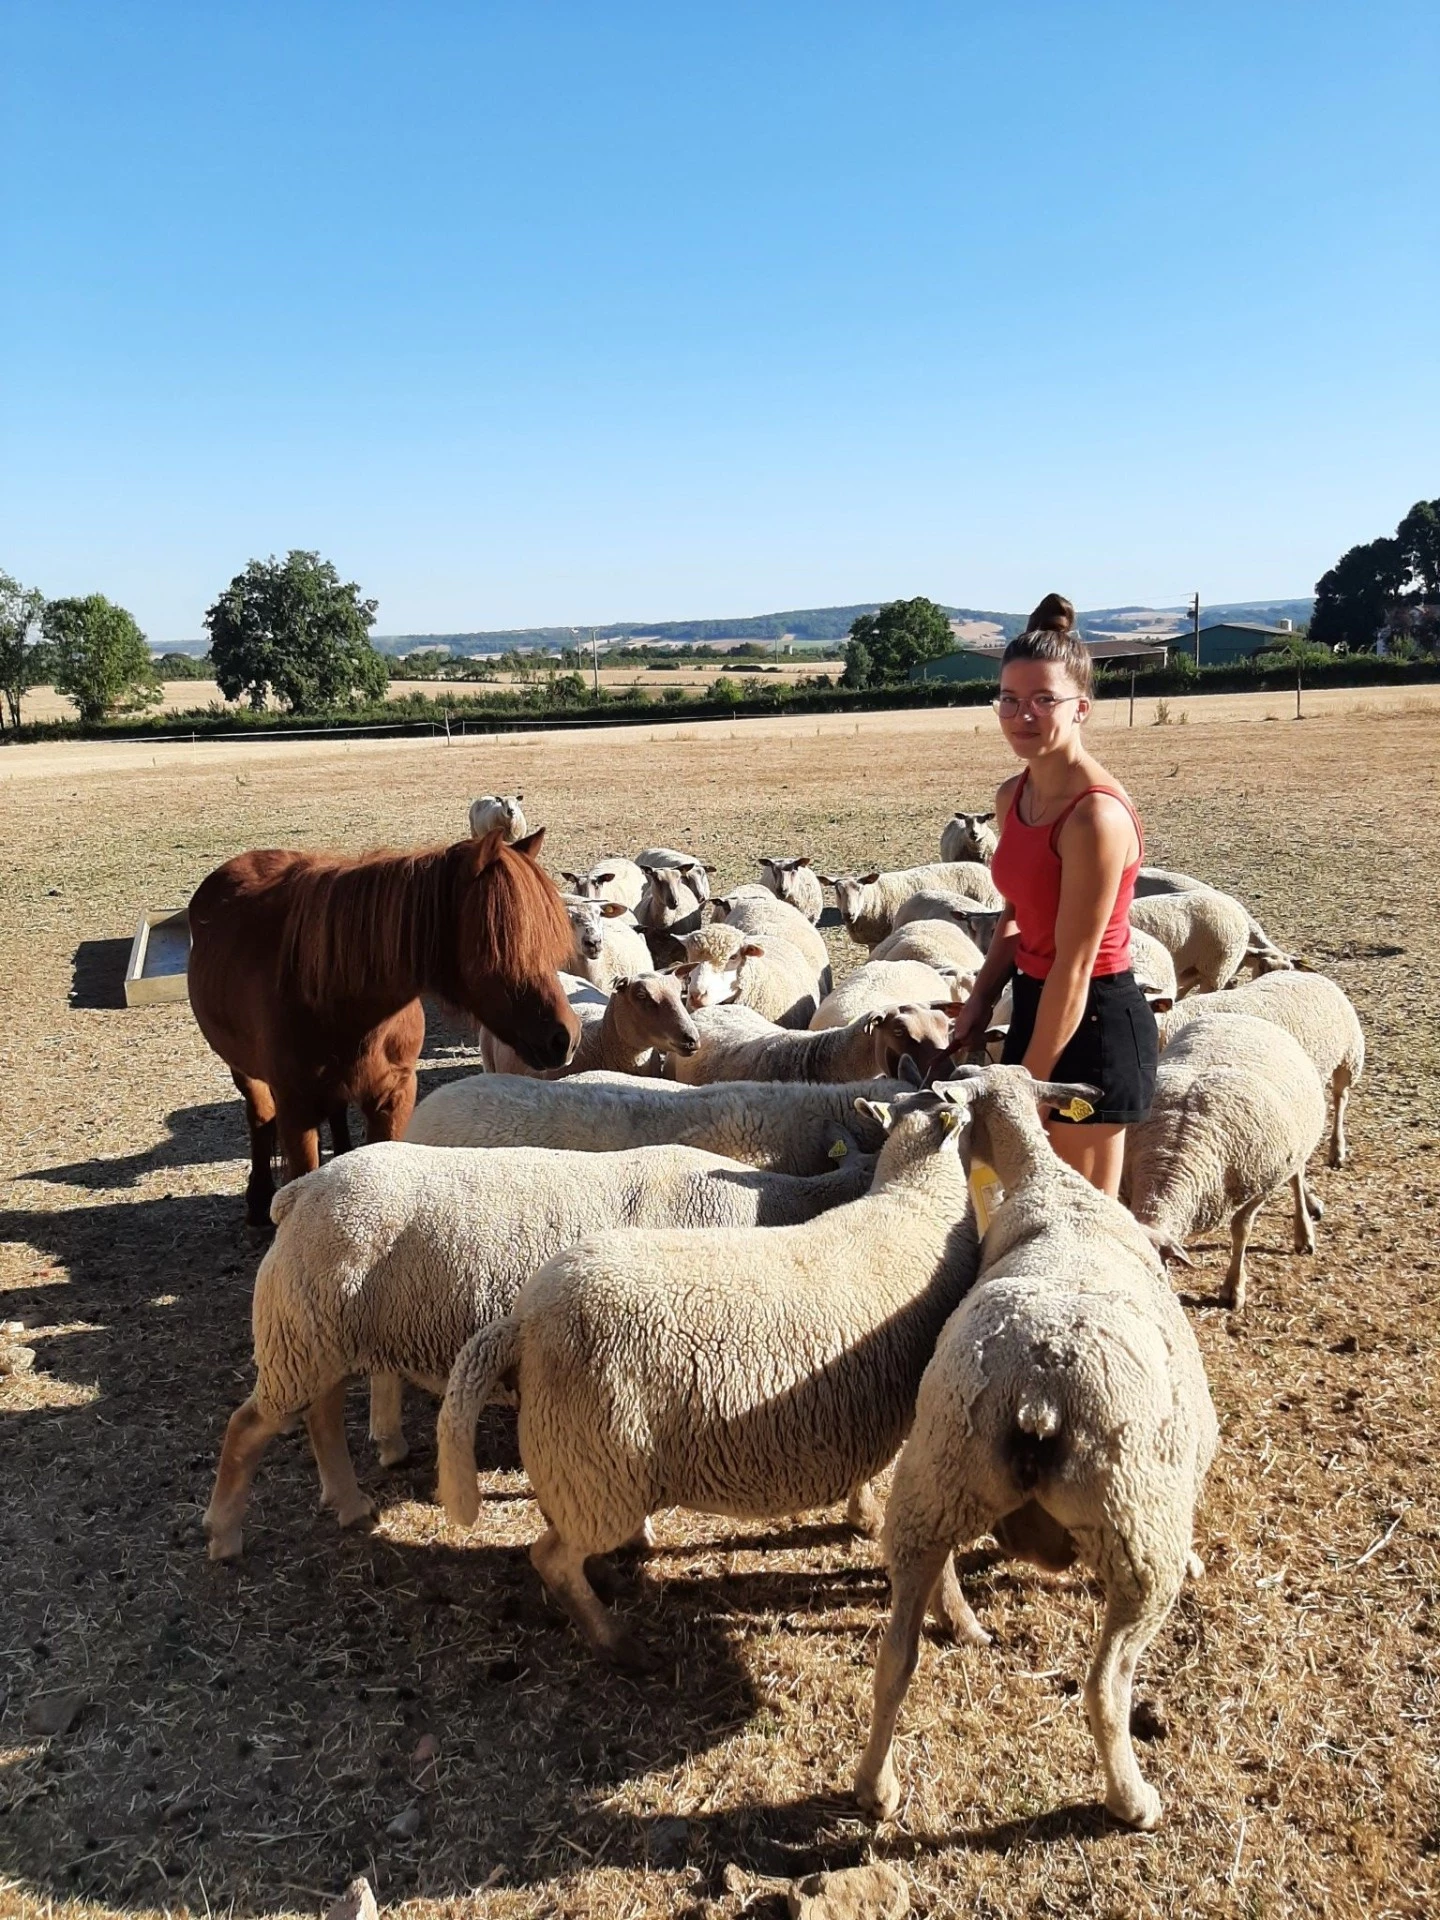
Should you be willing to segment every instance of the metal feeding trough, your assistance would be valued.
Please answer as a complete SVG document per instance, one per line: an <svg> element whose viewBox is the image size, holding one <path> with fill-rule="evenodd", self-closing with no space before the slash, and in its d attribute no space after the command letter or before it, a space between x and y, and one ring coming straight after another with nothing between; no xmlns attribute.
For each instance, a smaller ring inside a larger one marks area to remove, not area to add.
<svg viewBox="0 0 1440 1920"><path fill-rule="evenodd" d="M187 975L190 941L187 910L143 910L138 922L125 973L124 993L127 1006L143 1006L182 1002L188 998Z"/></svg>

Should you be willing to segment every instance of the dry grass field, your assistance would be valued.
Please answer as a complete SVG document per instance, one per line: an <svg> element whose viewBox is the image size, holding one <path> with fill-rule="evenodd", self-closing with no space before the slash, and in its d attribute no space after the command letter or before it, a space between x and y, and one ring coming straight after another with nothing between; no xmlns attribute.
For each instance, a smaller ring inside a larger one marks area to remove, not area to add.
<svg viewBox="0 0 1440 1920"><path fill-rule="evenodd" d="M249 1390L249 1293L260 1250L244 1229L241 1107L183 1007L124 1011L118 984L138 908L180 905L208 869L246 845L363 846L454 837L471 793L522 787L557 867L658 838L696 848L732 883L764 852L811 851L822 866L929 858L951 807L982 804L1006 763L990 716L965 710L810 727L773 722L387 749L278 745L145 754L114 747L1 751L0 1320L22 1320L35 1370L0 1380L0 1913L10 1920L110 1915L316 1913L356 1870L370 1874L384 1907L415 1916L778 1916L784 1878L875 1857L896 1863L923 1915L1414 1916L1437 1910L1437 1330L1440 1326L1440 960L1434 849L1440 842L1440 707L1353 695L1299 726L1279 700L1129 732L1105 716L1103 752L1143 807L1154 858L1233 886L1277 937L1335 975L1359 1005L1372 1054L1352 1112L1353 1164L1318 1176L1327 1211L1313 1260L1290 1255L1285 1206L1262 1214L1245 1319L1214 1305L1224 1257L1212 1241L1183 1280L1224 1432L1197 1527L1208 1576L1187 1591L1141 1667L1139 1691L1154 1710L1141 1761L1167 1802L1161 1830L1136 1837L1106 1819L1079 1693L1098 1617L1094 1585L968 1554L961 1569L995 1646L981 1653L928 1642L900 1724L901 1817L876 1831L848 1798L887 1598L877 1552L824 1513L764 1526L669 1513L650 1562L617 1565L618 1599L665 1663L644 1686L600 1669L542 1596L524 1550L538 1529L503 1411L481 1430L488 1500L473 1536L448 1528L432 1503L432 1422L416 1396L406 1405L415 1458L389 1475L375 1466L356 1392L350 1444L382 1516L372 1532L342 1534L320 1513L304 1436L278 1442L260 1470L242 1563L210 1565L199 1526L225 1418ZM469 1065L459 1028L438 1023L427 1047L425 1085Z"/></svg>

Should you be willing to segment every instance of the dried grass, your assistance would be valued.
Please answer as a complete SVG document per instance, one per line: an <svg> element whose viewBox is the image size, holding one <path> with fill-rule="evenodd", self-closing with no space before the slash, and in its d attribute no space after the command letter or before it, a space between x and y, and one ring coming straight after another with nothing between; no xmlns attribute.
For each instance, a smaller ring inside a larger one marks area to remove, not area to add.
<svg viewBox="0 0 1440 1920"><path fill-rule="evenodd" d="M994 736L961 711L945 738L795 733L785 746L736 728L695 729L682 748L607 739L602 772L591 746L538 740L385 758L292 753L249 774L210 766L4 785L6 884L0 942L3 1165L15 1172L0 1219L0 1318L24 1320L37 1369L0 1382L0 1914L26 1920L117 1914L314 1912L360 1870L395 1909L425 1917L780 1913L769 1878L878 1857L900 1863L922 1914L1418 1916L1437 1897L1435 1737L1440 1529L1435 1488L1437 1101L1437 715L1433 707L1372 720L1329 715L1292 734L1212 721L1179 767L1174 731L1106 732L1106 756L1141 801L1157 859L1231 880L1274 934L1335 974L1362 1008L1373 1059L1354 1108L1352 1168L1320 1177L1328 1209L1313 1262L1289 1256L1282 1206L1261 1218L1249 1317L1235 1325L1212 1304L1224 1259L1216 1243L1187 1283L1225 1434L1199 1527L1209 1576L1186 1595L1141 1670L1170 1730L1144 1752L1168 1805L1161 1832L1137 1838L1106 1821L1078 1694L1097 1619L1093 1586L971 1555L967 1585L997 1644L984 1654L929 1645L901 1722L902 1818L876 1834L848 1800L886 1597L876 1553L822 1515L768 1527L668 1514L652 1564L617 1566L619 1598L666 1664L644 1689L600 1670L541 1598L523 1549L538 1528L503 1413L481 1432L489 1500L474 1538L450 1532L429 1500L434 1467L422 1409L409 1409L418 1460L387 1476L374 1468L356 1395L351 1446L385 1511L374 1533L342 1536L319 1514L304 1440L280 1441L262 1470L242 1565L211 1567L198 1531L224 1418L248 1389L248 1297L258 1252L241 1225L240 1107L182 1008L124 1012L108 1004L138 906L179 904L208 868L244 844L368 846L458 831L470 792L522 784L558 865L663 835L713 858L728 885L779 845L849 865L924 857L954 804L978 805L1004 768ZM24 1732L31 1698L69 1687L88 1703L69 1734L41 1740ZM457 1069L459 1035L442 1028L427 1054L432 1075ZM411 1757L423 1732L439 1741L439 1766L416 1776ZM385 1831L410 1806L422 1816L411 1840Z"/></svg>

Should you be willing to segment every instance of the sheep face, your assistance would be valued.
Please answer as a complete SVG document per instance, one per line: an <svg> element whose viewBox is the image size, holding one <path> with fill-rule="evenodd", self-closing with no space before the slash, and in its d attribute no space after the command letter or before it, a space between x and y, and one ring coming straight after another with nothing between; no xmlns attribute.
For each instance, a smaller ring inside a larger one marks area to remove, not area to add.
<svg viewBox="0 0 1440 1920"><path fill-rule="evenodd" d="M842 921L848 926L863 909L866 890L879 878L878 870L861 876L850 874L831 876L820 876L823 882L833 887Z"/></svg>
<svg viewBox="0 0 1440 1920"><path fill-rule="evenodd" d="M616 983L614 994L623 996L646 1040L656 1052L693 1056L701 1046L699 1033L685 1006L679 981L675 977L650 974Z"/></svg>
<svg viewBox="0 0 1440 1920"><path fill-rule="evenodd" d="M646 888L635 910L635 916L639 926L658 932L697 910L700 902L677 869L656 867L647 870Z"/></svg>
<svg viewBox="0 0 1440 1920"><path fill-rule="evenodd" d="M472 801L469 811L471 837L482 838L491 831L500 830L508 844L526 833L526 821L520 804L523 799L523 792L509 796L491 795L478 798Z"/></svg>
<svg viewBox="0 0 1440 1920"><path fill-rule="evenodd" d="M733 952L723 956L707 954L676 969L677 975L685 980L685 1004L692 1010L735 1003L741 998L744 982L744 970L750 960L762 957L765 950L758 942L746 942Z"/></svg>
<svg viewBox="0 0 1440 1920"><path fill-rule="evenodd" d="M901 1061L907 1057L914 1061L922 1079L930 1075L940 1059L948 1053L951 1036L951 1007L944 1005L925 1007L914 1004L905 1004L867 1015L867 1028L876 1040L875 1067L877 1072L890 1077L898 1077Z"/></svg>
<svg viewBox="0 0 1440 1920"><path fill-rule="evenodd" d="M627 910L618 903L572 895L562 896L574 935L575 952L581 959L594 960L601 956L604 949L603 920L621 917Z"/></svg>

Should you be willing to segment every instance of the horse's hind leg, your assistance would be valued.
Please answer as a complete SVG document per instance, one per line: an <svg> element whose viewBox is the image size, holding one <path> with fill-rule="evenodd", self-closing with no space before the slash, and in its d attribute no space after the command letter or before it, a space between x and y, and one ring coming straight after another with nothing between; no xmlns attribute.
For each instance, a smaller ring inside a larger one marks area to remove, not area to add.
<svg viewBox="0 0 1440 1920"><path fill-rule="evenodd" d="M417 1088L414 1070L401 1078L398 1085L382 1097L361 1102L365 1118L367 1143L402 1139L415 1105Z"/></svg>
<svg viewBox="0 0 1440 1920"><path fill-rule="evenodd" d="M276 1103L267 1084L232 1070L232 1077L244 1100L251 1147L251 1168L246 1191L247 1216L251 1225L268 1229L270 1202L275 1191L271 1164L277 1137Z"/></svg>
<svg viewBox="0 0 1440 1920"><path fill-rule="evenodd" d="M320 1163L318 1127L314 1124L298 1124L282 1112L277 1120L280 1149L285 1163L287 1179L293 1180L317 1169Z"/></svg>
<svg viewBox="0 0 1440 1920"><path fill-rule="evenodd" d="M328 1113L327 1118L333 1153L340 1154L350 1150L353 1145L349 1129L347 1105L342 1102L331 1108Z"/></svg>

